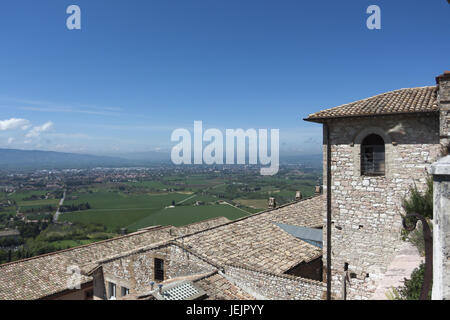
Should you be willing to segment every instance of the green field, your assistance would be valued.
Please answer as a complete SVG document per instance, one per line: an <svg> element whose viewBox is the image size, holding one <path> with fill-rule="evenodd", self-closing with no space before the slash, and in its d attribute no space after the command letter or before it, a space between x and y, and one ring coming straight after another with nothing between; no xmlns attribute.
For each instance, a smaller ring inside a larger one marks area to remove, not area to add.
<svg viewBox="0 0 450 320"><path fill-rule="evenodd" d="M55 207L59 204L59 199L45 199L23 200L26 199L30 199L31 196L45 196L49 191L42 189L44 190L28 191L22 191L7 195L7 199L16 201L17 206L20 207L20 212L24 212L28 210L35 209L37 212L42 207L50 206ZM16 210L14 206L7 208L9 213L15 213Z"/></svg>
<svg viewBox="0 0 450 320"><path fill-rule="evenodd" d="M139 188L158 189L165 189L170 188L170 185L167 185L162 182L158 181L140 181L136 182L130 182L124 183L127 185Z"/></svg>
<svg viewBox="0 0 450 320"><path fill-rule="evenodd" d="M268 205L268 200L266 199L235 199L234 202L235 202L248 207L253 208L264 210L267 209Z"/></svg>
<svg viewBox="0 0 450 320"><path fill-rule="evenodd" d="M215 217L224 216L230 219L235 219L246 215L246 213L236 208L226 205L206 205L204 206L179 206L172 208L138 209L140 208L128 209L108 209L90 210L65 213L60 217L61 221L79 222L88 224L93 223L104 224L109 231L116 231L118 228L125 227L130 231L135 231L138 229L154 225L170 225L179 226Z"/></svg>
<svg viewBox="0 0 450 320"><path fill-rule="evenodd" d="M15 215L16 213L16 211L15 207L9 207L5 208L1 208L0 213L0 215Z"/></svg>
<svg viewBox="0 0 450 320"><path fill-rule="evenodd" d="M111 192L100 191L100 192L68 195L64 205L78 204L88 202L92 209L151 209L164 207L170 205L172 201L178 202L188 197L189 195L178 193L174 193L152 194L148 193L142 194L127 194L120 192L109 191ZM77 200L70 200L73 195L78 196Z"/></svg>
<svg viewBox="0 0 450 320"><path fill-rule="evenodd" d="M248 214L232 206L220 204L220 205L190 206L181 206L173 208L162 209L128 226L128 230L135 230L153 225L167 225L180 226L208 219L223 216L231 220L237 219Z"/></svg>
<svg viewBox="0 0 450 320"><path fill-rule="evenodd" d="M36 207L49 205L56 206L59 202L61 200L57 199L43 199L41 200L20 201L17 201L17 204L21 207Z"/></svg>
<svg viewBox="0 0 450 320"><path fill-rule="evenodd" d="M235 219L248 214L266 210L268 197L276 197L278 205L295 200L295 191L300 190L305 198L313 194L318 176L313 174L298 174L270 177L238 174L225 177L221 174L211 173L209 174L194 174L188 175L180 174L160 176L153 179L115 183L94 183L76 188L69 188L64 203L65 207L78 206L89 202L90 209L63 213L60 217L60 221L82 222L86 225L95 223L105 225L108 232L118 232L119 228L126 227L130 231L153 225L170 225L179 226L219 216L224 216L230 219ZM56 208L60 199L43 199L25 200L34 195L39 197L46 194L47 190L19 191L7 197L16 201L23 211L50 205ZM220 200L239 204L240 209L228 205L218 204ZM14 207L9 207L0 214L14 213ZM167 208L174 202L176 208ZM193 206L198 201L202 202L200 206ZM173 189L177 192L168 192ZM43 210L33 210L38 212Z"/></svg>
<svg viewBox="0 0 450 320"><path fill-rule="evenodd" d="M66 212L60 216L60 221L80 222L85 224L96 223L105 225L109 231L117 231L118 228L127 227L131 232L141 228L153 225L171 225L178 226L211 218L220 216L224 216L230 219L235 219L244 216L246 212L227 205L221 205L211 204L218 200L216 197L190 194L175 193L157 194L134 194L130 195L119 192L99 192L95 193L75 194L79 198L75 200L64 201L64 205L68 205L89 202L92 209L88 210L72 212ZM181 205L174 208L165 208L171 205L174 200L177 204L186 199ZM205 202L205 206L192 206L197 201ZM73 194L68 196L69 200Z"/></svg>

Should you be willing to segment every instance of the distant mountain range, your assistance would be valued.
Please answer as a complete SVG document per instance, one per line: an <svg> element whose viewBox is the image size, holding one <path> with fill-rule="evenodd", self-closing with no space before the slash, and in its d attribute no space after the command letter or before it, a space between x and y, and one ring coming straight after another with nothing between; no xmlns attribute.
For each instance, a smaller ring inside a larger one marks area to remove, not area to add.
<svg viewBox="0 0 450 320"><path fill-rule="evenodd" d="M104 167L109 166L127 166L132 165L132 161L116 157L110 157L81 154L46 151L27 150L5 149L0 149L0 167L4 169L23 169L40 168L44 169L65 168L75 168L96 167L100 166Z"/></svg>
<svg viewBox="0 0 450 320"><path fill-rule="evenodd" d="M69 153L49 151L6 149L0 149L0 169L48 169L108 167L118 167L147 166L157 163L170 163L170 152L158 152L154 151L124 154L117 156L100 156L84 154ZM306 165L320 168L322 164L322 155L296 155L290 154L280 156L280 163L288 164L299 163Z"/></svg>

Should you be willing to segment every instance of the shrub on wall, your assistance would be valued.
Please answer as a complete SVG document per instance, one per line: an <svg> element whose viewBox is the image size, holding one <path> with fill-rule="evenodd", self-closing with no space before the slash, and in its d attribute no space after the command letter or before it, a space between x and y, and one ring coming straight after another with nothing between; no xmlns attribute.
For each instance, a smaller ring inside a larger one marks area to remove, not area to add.
<svg viewBox="0 0 450 320"><path fill-rule="evenodd" d="M403 208L407 214L415 213L419 214L428 219L433 219L433 182L432 178L427 178L427 187L426 192L422 193L418 190L416 186L410 189L410 193L409 197L403 200Z"/></svg>
<svg viewBox="0 0 450 320"><path fill-rule="evenodd" d="M412 272L410 280L405 278L404 285L396 289L398 295L396 298L399 300L419 300L422 286L424 279L425 267L424 263L417 268ZM431 299L431 289L428 298Z"/></svg>
<svg viewBox="0 0 450 320"><path fill-rule="evenodd" d="M409 197L404 199L402 204L404 209L407 214L417 213L429 220L433 218L433 181L430 177L427 181L427 188L423 194L418 190L416 186L410 189ZM416 229L410 232L404 229L402 231L402 240L408 240L415 246L416 246L422 256L426 255L425 254L424 245L423 230L420 220L417 224ZM415 223L416 219L414 218L409 218L407 223ZM433 224L429 223L430 228L432 229L432 225Z"/></svg>

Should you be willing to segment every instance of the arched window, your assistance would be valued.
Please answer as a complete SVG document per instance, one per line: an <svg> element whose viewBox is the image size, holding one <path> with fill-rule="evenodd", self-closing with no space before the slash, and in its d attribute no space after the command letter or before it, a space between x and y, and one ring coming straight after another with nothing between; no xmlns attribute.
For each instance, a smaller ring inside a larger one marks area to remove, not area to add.
<svg viewBox="0 0 450 320"><path fill-rule="evenodd" d="M379 135L373 134L369 134L363 141L361 145L361 175L385 175L385 144L383 139Z"/></svg>

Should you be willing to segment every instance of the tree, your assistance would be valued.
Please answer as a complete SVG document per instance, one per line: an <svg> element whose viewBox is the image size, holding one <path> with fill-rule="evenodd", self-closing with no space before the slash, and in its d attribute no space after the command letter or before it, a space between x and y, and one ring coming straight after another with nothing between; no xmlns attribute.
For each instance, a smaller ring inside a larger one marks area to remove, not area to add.
<svg viewBox="0 0 450 320"><path fill-rule="evenodd" d="M427 181L427 188L423 194L418 190L416 186L410 189L410 194L409 198L403 200L403 207L407 214L415 213L419 214L428 219L433 219L433 181L430 177Z"/></svg>

